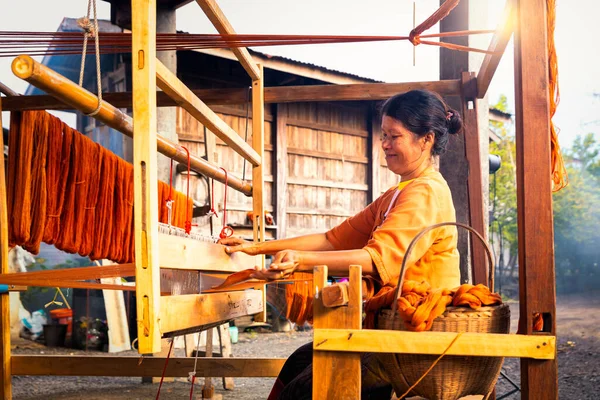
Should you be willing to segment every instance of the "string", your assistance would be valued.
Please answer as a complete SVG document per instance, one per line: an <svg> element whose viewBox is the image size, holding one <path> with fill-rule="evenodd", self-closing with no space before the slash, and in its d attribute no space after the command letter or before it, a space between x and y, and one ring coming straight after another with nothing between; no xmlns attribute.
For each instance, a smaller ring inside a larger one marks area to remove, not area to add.
<svg viewBox="0 0 600 400"><path fill-rule="evenodd" d="M187 155L187 181L186 204L186 217L185 226L184 224L186 234L190 234L192 225L191 220L189 213L190 213L189 204L189 197L190 175L191 170L190 159L190 153L189 151L186 147L182 146L181 147L186 151Z"/></svg>
<svg viewBox="0 0 600 400"><path fill-rule="evenodd" d="M190 400L193 400L193 396L194 386L197 370L197 363L199 350L201 335L202 334L198 333L198 338L196 350L195 355L194 368L193 372L190 372L191 382L190 396Z"/></svg>
<svg viewBox="0 0 600 400"><path fill-rule="evenodd" d="M167 367L171 353L173 347L174 339L173 339L170 344L169 350L167 356L163 369L161 378L157 392L156 399L157 400L158 400L160 396L160 392L164 379L166 372Z"/></svg>
<svg viewBox="0 0 600 400"><path fill-rule="evenodd" d="M226 171L223 167L219 167L224 171L225 175L225 180L224 185L225 183L224 194L224 198L223 221L223 226L219 236L222 240L233 235L233 230L232 228L227 226L226 223L227 201L228 176L227 169Z"/></svg>

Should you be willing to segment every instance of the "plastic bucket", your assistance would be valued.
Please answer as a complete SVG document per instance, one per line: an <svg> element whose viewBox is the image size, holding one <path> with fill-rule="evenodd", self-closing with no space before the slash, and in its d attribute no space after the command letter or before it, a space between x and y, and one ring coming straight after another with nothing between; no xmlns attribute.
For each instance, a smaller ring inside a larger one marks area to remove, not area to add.
<svg viewBox="0 0 600 400"><path fill-rule="evenodd" d="M53 320L55 324L61 324L67 326L66 335L66 339L70 339L72 334L72 324L73 310L68 308L63 308L59 309L55 309L50 311L50 316L52 320Z"/></svg>
<svg viewBox="0 0 600 400"><path fill-rule="evenodd" d="M238 341L238 329L236 326L232 326L228 328L230 329L229 330L231 342L232 344L236 344Z"/></svg>
<svg viewBox="0 0 600 400"><path fill-rule="evenodd" d="M47 347L64 347L65 343L65 339L67 331L67 325L61 324L56 325L43 325L44 336Z"/></svg>

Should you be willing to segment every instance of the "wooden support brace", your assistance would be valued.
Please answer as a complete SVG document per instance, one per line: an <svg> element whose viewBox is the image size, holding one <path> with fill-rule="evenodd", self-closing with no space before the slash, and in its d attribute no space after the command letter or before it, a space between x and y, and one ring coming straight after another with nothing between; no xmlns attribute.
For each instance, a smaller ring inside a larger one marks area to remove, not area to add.
<svg viewBox="0 0 600 400"><path fill-rule="evenodd" d="M470 225L486 239L487 235L485 220L485 206L483 194L483 176L480 145L478 118L478 111L476 98L476 79L474 73L463 72L462 79L462 109L464 125L465 149L468 165L468 178L467 182L468 190ZM478 241L471 238L472 259L473 267L473 283L489 285L487 259L484 246Z"/></svg>
<svg viewBox="0 0 600 400"><path fill-rule="evenodd" d="M453 332L416 332L387 330L331 329L315 328L314 335L314 349L321 351L346 352L373 352L440 355L445 351L457 334ZM525 335L473 333L465 332L459 337L446 354L451 355L501 357L515 357L550 360L555 359L556 345L556 337L548 335Z"/></svg>
<svg viewBox="0 0 600 400"><path fill-rule="evenodd" d="M13 375L23 375L38 376L43 375L66 376L109 376L132 377L149 377L160 376L165 365L165 358L153 357L138 357L88 356L15 355L12 360ZM277 358L197 358L197 376L258 377L276 377L286 360ZM170 359L165 373L166 377L188 377L194 366L195 359L191 357L176 357Z"/></svg>
<svg viewBox="0 0 600 400"><path fill-rule="evenodd" d="M223 35L227 34L231 35L236 33L216 2L215 0L197 0L197 2L218 32ZM243 47L232 47L231 50L235 55L252 80L256 80L261 79L261 73L252 58L247 49Z"/></svg>
<svg viewBox="0 0 600 400"><path fill-rule="evenodd" d="M313 399L360 399L361 387L360 353L328 352L321 351L322 341L315 336L314 341L313 368ZM327 308L323 305L322 298L319 294L326 287L327 273L327 266L318 266L314 271L315 298L313 303L314 311L314 325L315 333L321 330L334 327L360 330L362 321L361 266L350 266L350 280L349 303L347 307Z"/></svg>
<svg viewBox="0 0 600 400"><path fill-rule="evenodd" d="M11 374L10 327L10 302L8 293L2 293L0 297L0 399L12 399L12 394ZM8 226L7 203L7 194L3 136L0 136L0 177L0 277L9 272L8 243ZM0 126L2 126L2 97L0 97Z"/></svg>
<svg viewBox="0 0 600 400"><path fill-rule="evenodd" d="M163 65L160 61L156 60L157 85L172 98L176 101L177 105L184 109L216 135L239 154L255 166L261 165L262 157L251 147L228 125L207 106L182 82L178 79L176 75Z"/></svg>
<svg viewBox="0 0 600 400"><path fill-rule="evenodd" d="M500 22L490 44L489 49L494 54L486 54L479 71L477 74L477 97L481 98L485 97L490 84L514 30L514 24L516 4L514 0L507 0L505 6Z"/></svg>

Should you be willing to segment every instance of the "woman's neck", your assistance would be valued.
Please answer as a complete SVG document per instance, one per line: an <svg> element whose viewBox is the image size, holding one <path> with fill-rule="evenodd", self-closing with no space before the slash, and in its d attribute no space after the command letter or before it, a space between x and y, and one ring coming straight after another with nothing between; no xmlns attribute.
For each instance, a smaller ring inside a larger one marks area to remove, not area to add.
<svg viewBox="0 0 600 400"><path fill-rule="evenodd" d="M424 172L432 166L431 158L427 158L429 159L424 160L422 164L414 170L409 173L409 174L401 176L401 182L411 180L417 178L423 174L423 172Z"/></svg>

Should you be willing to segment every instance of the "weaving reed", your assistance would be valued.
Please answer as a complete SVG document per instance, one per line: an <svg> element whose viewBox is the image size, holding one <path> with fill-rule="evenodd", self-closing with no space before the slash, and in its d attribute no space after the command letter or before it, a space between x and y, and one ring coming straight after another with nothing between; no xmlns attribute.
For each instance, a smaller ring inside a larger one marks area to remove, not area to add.
<svg viewBox="0 0 600 400"><path fill-rule="evenodd" d="M57 118L43 111L12 112L9 141L8 194L8 209L10 221L9 242L11 246L20 245L36 255L42 241L70 253L75 253L95 259L108 259L121 263L132 262L134 258L133 179L133 166L78 132L72 129ZM173 225L182 228L191 214L192 200L180 192L172 191L174 203ZM167 213L163 212L164 194L170 191L169 186L159 181L159 222L167 222Z"/></svg>

